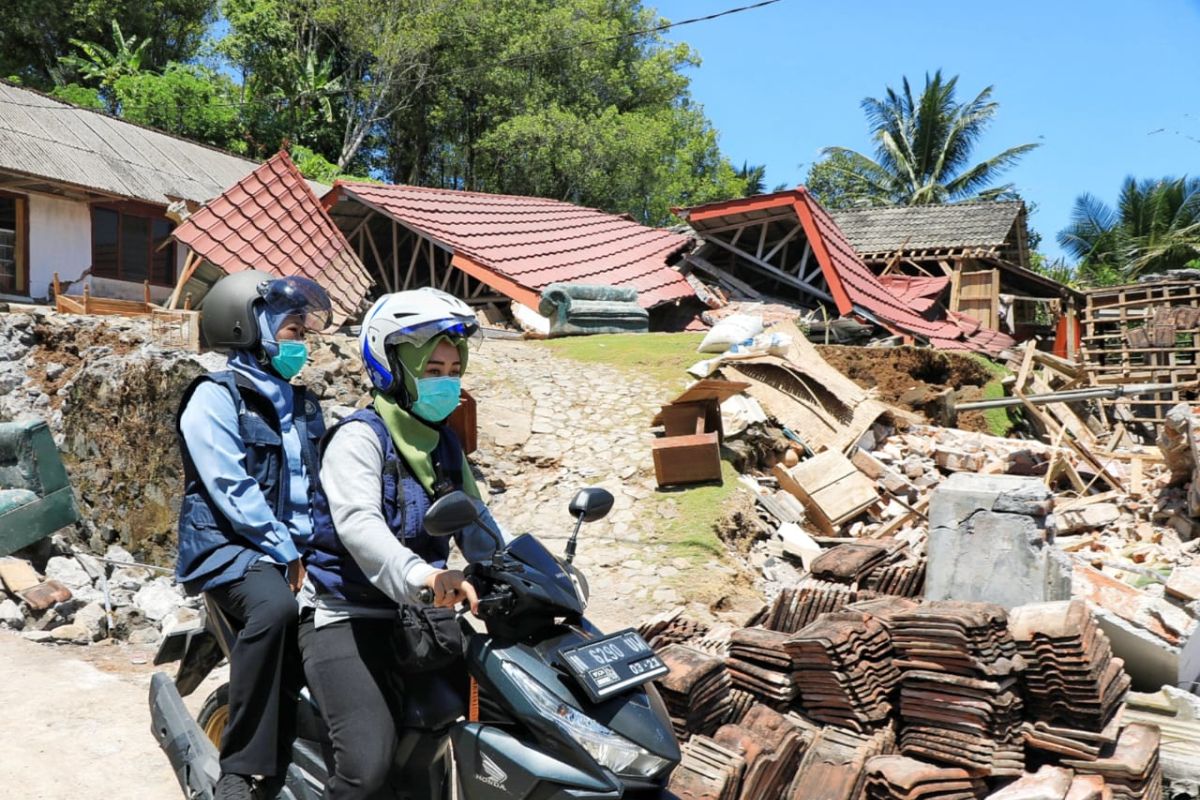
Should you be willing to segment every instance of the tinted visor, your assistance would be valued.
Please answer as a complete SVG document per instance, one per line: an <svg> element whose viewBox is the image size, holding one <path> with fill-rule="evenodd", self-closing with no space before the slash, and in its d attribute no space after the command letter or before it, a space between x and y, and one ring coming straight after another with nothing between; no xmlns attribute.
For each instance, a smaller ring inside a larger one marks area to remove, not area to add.
<svg viewBox="0 0 1200 800"><path fill-rule="evenodd" d="M325 290L315 282L306 278L295 276L289 276L267 282L260 286L259 291L267 311L274 316L298 316L302 318L304 326L308 331L320 331L329 327L332 317L331 302Z"/></svg>
<svg viewBox="0 0 1200 800"><path fill-rule="evenodd" d="M421 346L436 336L443 335L448 336L453 339L468 338L478 331L478 325L475 321L455 318L447 318L427 322L397 330L387 335L384 345L393 345L405 343Z"/></svg>

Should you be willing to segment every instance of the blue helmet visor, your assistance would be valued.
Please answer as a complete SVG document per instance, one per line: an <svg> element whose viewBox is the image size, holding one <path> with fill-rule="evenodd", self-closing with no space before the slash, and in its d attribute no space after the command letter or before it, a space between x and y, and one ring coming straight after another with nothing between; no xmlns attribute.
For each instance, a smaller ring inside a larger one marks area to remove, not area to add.
<svg viewBox="0 0 1200 800"><path fill-rule="evenodd" d="M331 303L327 292L318 284L310 279L297 276L288 276L263 283L259 288L264 306L271 316L276 318L294 316L300 316L307 331L320 331L329 327L332 319Z"/></svg>
<svg viewBox="0 0 1200 800"><path fill-rule="evenodd" d="M385 346L408 343L421 346L436 336L443 335L456 339L461 338L468 338L477 332L479 326L475 321L458 318L443 318L400 329L389 333L385 339Z"/></svg>

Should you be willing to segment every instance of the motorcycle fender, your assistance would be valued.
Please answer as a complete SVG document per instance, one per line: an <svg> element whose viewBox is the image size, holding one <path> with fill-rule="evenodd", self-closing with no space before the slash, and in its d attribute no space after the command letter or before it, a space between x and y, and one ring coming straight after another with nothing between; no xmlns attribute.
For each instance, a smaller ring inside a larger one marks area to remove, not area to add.
<svg viewBox="0 0 1200 800"><path fill-rule="evenodd" d="M502 798L523 800L538 790L536 797L548 800L614 800L622 796L623 790L619 784L600 780L541 751L528 746L501 729L476 723L464 723L455 727L451 734L459 778L460 796L466 800L498 800ZM547 786L558 786L558 791L546 793Z"/></svg>
<svg viewBox="0 0 1200 800"><path fill-rule="evenodd" d="M174 684L166 674L158 672L151 677L150 708L153 734L168 758L186 797L208 800L220 775L219 754L187 710Z"/></svg>

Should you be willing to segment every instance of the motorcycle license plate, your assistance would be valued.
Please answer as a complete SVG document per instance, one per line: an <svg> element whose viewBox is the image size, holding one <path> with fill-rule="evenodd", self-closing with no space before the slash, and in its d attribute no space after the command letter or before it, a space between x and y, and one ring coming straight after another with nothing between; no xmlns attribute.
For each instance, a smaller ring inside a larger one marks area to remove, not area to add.
<svg viewBox="0 0 1200 800"><path fill-rule="evenodd" d="M633 628L558 650L560 660L595 703L642 684L668 672L668 668L639 634Z"/></svg>

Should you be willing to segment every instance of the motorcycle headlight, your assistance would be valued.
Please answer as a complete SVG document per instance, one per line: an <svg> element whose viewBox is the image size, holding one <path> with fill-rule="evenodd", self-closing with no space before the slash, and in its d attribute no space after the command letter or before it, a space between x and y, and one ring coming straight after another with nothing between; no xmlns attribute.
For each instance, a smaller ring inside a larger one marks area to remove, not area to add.
<svg viewBox="0 0 1200 800"><path fill-rule="evenodd" d="M650 779L668 768L670 762L653 754L565 703L520 667L510 662L503 662L503 670L527 699L552 720L599 763L619 776Z"/></svg>

